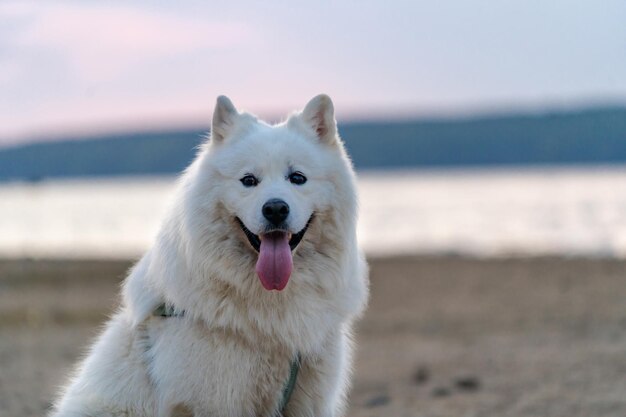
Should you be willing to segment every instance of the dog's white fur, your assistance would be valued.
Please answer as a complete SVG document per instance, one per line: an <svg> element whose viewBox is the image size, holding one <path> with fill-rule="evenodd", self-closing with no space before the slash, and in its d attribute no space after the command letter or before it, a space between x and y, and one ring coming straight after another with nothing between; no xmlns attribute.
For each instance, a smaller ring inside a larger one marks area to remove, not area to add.
<svg viewBox="0 0 626 417"><path fill-rule="evenodd" d="M357 202L353 169L337 133L332 101L322 94L311 100L302 112L293 114L286 122L271 126L246 113L238 112L227 97L219 97L214 114L211 137L182 177L173 203L154 245L132 270L124 285L122 304L84 360L52 414L59 417L112 416L193 416L268 417L275 415L292 360L298 352L302 362L297 384L284 413L288 416L341 416L349 381L351 348L351 327L353 319L363 310L367 300L367 268L356 241L356 216ZM290 230L301 230L314 212L313 222L293 254L293 271L287 286L282 292L264 290L254 270L257 255L236 222L235 215L255 234L263 230L262 204L270 198L281 198L290 205ZM165 302L186 313L181 317L155 317L152 311ZM292 168L302 172L309 179L304 185L294 185L284 178ZM246 188L238 180L248 172L261 178L258 187Z"/></svg>

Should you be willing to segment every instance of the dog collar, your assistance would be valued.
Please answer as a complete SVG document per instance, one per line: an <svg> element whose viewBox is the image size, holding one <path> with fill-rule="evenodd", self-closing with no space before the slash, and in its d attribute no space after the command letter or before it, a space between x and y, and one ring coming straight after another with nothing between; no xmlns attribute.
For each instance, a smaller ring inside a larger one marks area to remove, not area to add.
<svg viewBox="0 0 626 417"><path fill-rule="evenodd" d="M177 310L171 305L163 303L156 308L153 312L153 316L163 317L167 318L168 317L184 317L185 311Z"/></svg>
<svg viewBox="0 0 626 417"><path fill-rule="evenodd" d="M286 406L290 399L296 384L298 374L300 366L301 358L299 352L291 362L289 376L284 386L282 399L278 408L277 416L281 416L284 415L284 411Z"/></svg>
<svg viewBox="0 0 626 417"><path fill-rule="evenodd" d="M284 411L291 397L295 387L301 363L301 357L299 353L297 353L295 358L291 361L289 375L283 387L283 394L277 410L275 416L280 416L284 415ZM176 309L171 305L163 303L156 308L153 312L153 316L166 318L173 317L184 317L185 311Z"/></svg>

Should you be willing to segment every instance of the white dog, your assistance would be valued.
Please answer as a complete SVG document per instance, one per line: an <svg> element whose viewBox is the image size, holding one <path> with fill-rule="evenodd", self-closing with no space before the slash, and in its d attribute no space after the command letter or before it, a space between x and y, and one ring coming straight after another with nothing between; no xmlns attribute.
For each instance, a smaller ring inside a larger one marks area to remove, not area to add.
<svg viewBox="0 0 626 417"><path fill-rule="evenodd" d="M349 381L351 349L351 327L353 319L364 309L368 297L367 268L356 241L356 197L354 172L337 133L332 101L324 94L311 100L302 112L293 115L284 123L270 126L247 113L239 113L228 98L219 96L213 118L211 137L181 179L175 200L154 244L133 269L124 285L122 306L108 324L55 407L54 417L146 416L209 416L214 417L341 416Z"/></svg>

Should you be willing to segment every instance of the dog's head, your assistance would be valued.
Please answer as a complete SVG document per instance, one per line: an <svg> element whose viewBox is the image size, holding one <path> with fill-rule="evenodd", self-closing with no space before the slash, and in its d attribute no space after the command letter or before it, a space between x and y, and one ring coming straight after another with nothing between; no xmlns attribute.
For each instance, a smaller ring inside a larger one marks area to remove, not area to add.
<svg viewBox="0 0 626 417"><path fill-rule="evenodd" d="M200 167L200 181L212 184L206 190L205 206L221 206L221 222L228 225L232 234L228 239L228 244L232 244L235 235L239 246L256 257L255 269L264 288L268 290L283 290L287 284L293 269L293 254L303 243L320 237L320 233L311 230L325 227L325 219L332 219L332 228L341 223L349 223L354 216L355 200L351 167L338 137L332 100L326 95L319 95L311 100L301 112L293 114L287 121L272 126L247 113L239 112L228 98L223 96L218 98L214 113L210 139L203 162ZM349 216L341 221L340 216Z"/></svg>

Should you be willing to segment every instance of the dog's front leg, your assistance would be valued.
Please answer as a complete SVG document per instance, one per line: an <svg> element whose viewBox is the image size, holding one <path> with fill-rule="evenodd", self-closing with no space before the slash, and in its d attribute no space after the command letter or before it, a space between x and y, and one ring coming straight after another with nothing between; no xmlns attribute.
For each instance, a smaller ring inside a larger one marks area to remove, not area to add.
<svg viewBox="0 0 626 417"><path fill-rule="evenodd" d="M350 383L351 351L351 343L348 331L344 330L336 332L328 339L324 351L314 356L302 357L301 367L293 394L284 411L284 417L340 417L345 413L346 396Z"/></svg>

